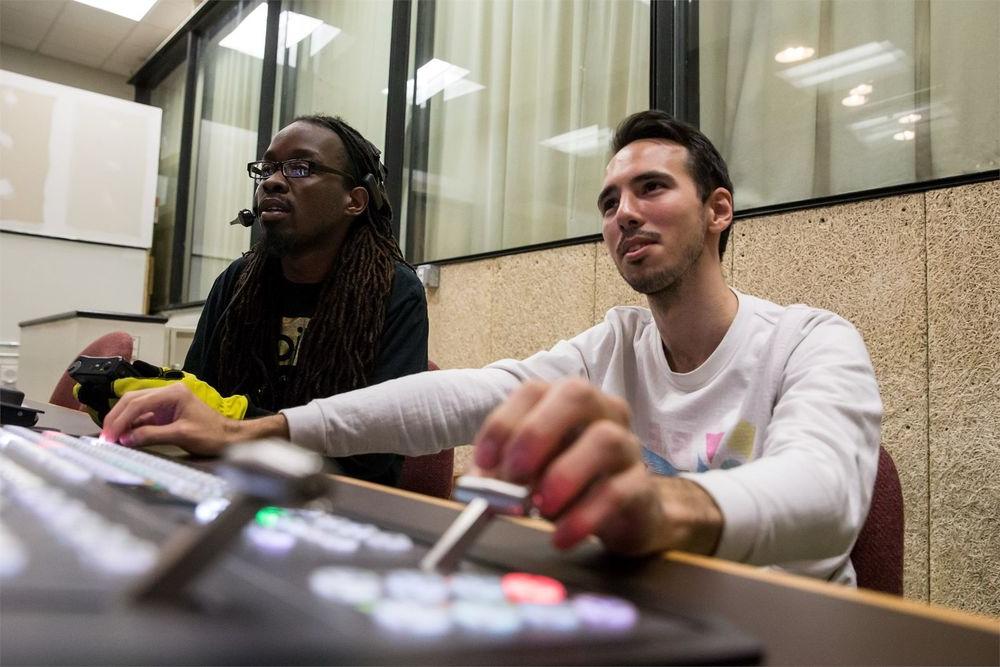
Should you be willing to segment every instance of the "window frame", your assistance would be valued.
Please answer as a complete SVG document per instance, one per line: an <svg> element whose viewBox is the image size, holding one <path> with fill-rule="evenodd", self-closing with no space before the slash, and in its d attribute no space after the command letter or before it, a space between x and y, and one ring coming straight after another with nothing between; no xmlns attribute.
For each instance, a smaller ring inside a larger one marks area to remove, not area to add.
<svg viewBox="0 0 1000 667"><path fill-rule="evenodd" d="M404 203L404 179L412 179L413 166L404 174L404 155L425 156L430 107L412 113L408 139L406 117L410 100L406 100L406 79L432 54L435 0L394 0L390 37L390 66L386 112L385 160L389 200L395 212L392 228L407 256L411 258L425 223L412 213L420 205L410 187ZM260 0L240 0L233 2L205 1L194 11L185 24L177 28L127 83L136 86L135 102L149 104L152 90L180 65L186 67L186 76L171 268L169 302L162 308L166 310L198 305L205 301L181 301L188 275L190 238L189 199L201 43L216 31L232 13ZM650 0L650 107L666 111L692 125L699 126L699 35L698 16L700 0ZM950 187L1000 179L1000 169L996 169L790 202L734 212L735 220ZM273 133L277 74L278 24L283 0L264 0L269 8L261 86L257 144L259 156L264 153ZM450 264L600 241L601 234L591 234L535 244L431 260L432 264ZM407 228L400 238L404 204L407 210ZM411 28L415 20L419 39L411 45ZM282 89L283 100L295 91ZM279 120L286 121L284 107L279 112ZM251 243L257 240L258 230L252 230ZM415 54L410 64L411 48Z"/></svg>

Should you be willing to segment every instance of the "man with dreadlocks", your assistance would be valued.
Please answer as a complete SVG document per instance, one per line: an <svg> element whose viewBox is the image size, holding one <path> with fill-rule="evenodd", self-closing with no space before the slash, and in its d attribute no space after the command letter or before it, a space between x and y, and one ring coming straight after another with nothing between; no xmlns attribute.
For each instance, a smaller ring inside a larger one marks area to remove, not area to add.
<svg viewBox="0 0 1000 667"><path fill-rule="evenodd" d="M316 115L298 118L275 135L261 161L249 163L248 170L256 185L254 203L263 238L219 275L206 301L183 370L210 385L197 393L212 406L215 392L237 395L220 412L232 417L255 417L427 369L427 315L424 291L412 268L406 264L391 230L392 211L385 196L378 149L340 118ZM395 454L376 453L336 458L342 471L351 476L389 485L397 484L403 458ZM118 393L151 386L148 381L127 379L116 382Z"/></svg>

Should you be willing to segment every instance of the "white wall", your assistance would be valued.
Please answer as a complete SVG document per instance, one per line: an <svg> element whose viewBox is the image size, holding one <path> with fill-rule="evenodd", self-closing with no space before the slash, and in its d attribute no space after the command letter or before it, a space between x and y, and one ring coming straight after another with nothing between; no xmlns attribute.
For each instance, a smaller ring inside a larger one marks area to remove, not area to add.
<svg viewBox="0 0 1000 667"><path fill-rule="evenodd" d="M134 100L134 87L128 84L126 78L115 74L65 61L5 44L0 44L0 68L20 74L128 100Z"/></svg>
<svg viewBox="0 0 1000 667"><path fill-rule="evenodd" d="M0 232L0 341L17 341L20 335L18 322L75 310L105 311L135 314L144 313L148 250L127 248Z"/></svg>

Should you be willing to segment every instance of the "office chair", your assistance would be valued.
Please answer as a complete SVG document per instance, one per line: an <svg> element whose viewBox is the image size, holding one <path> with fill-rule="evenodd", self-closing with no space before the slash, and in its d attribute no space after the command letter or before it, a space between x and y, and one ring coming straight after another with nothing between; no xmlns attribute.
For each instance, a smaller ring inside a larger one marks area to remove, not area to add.
<svg viewBox="0 0 1000 667"><path fill-rule="evenodd" d="M450 448L433 454L413 457L405 456L400 479L399 488L405 490L446 499L451 497L454 469L454 450ZM428 361L428 370L438 370L438 366L434 362Z"/></svg>
<svg viewBox="0 0 1000 667"><path fill-rule="evenodd" d="M903 594L904 510L901 485L894 462L884 447L880 447L877 472L870 511L850 555L857 575L858 587L899 595Z"/></svg>
<svg viewBox="0 0 1000 667"><path fill-rule="evenodd" d="M127 361L132 361L133 345L133 338L125 332L111 332L100 337L92 342L81 351L78 356L121 356ZM76 410L83 410L82 405L74 398L72 390L75 383L65 370L57 383L49 399L49 403ZM67 361L67 367L76 359Z"/></svg>

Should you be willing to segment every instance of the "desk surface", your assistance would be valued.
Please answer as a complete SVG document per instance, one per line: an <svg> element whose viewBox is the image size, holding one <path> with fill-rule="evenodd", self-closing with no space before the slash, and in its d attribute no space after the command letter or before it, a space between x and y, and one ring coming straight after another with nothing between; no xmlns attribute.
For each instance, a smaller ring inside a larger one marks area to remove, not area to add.
<svg viewBox="0 0 1000 667"><path fill-rule="evenodd" d="M640 561L611 558L595 544L561 554L550 546L547 522L505 519L493 522L471 551L474 557L556 577L567 577L639 600L656 601L684 614L720 617L761 641L765 648L765 664L898 664L917 665L1000 664L1000 620L977 616L870 591L860 590L710 558L676 552ZM338 490L338 501L356 507L378 507L380 516L405 520L408 529L437 534L444 530L461 505L343 478Z"/></svg>
<svg viewBox="0 0 1000 667"><path fill-rule="evenodd" d="M95 436L99 434L100 429L86 413L47 403L25 399L23 403L26 407L45 411L39 415L35 428L55 430L78 436L84 435L89 436Z"/></svg>

